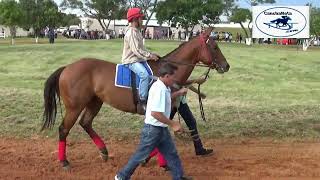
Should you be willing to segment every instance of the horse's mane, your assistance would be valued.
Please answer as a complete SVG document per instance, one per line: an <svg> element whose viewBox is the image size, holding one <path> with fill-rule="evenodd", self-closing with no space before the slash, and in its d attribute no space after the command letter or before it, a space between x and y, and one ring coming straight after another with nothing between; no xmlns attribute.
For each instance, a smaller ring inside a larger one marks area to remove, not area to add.
<svg viewBox="0 0 320 180"><path fill-rule="evenodd" d="M183 42L175 49L169 53L164 56L159 59L161 60L165 60L171 55L175 53L180 49L190 42L195 38L197 37L192 38L190 41L186 42Z"/></svg>

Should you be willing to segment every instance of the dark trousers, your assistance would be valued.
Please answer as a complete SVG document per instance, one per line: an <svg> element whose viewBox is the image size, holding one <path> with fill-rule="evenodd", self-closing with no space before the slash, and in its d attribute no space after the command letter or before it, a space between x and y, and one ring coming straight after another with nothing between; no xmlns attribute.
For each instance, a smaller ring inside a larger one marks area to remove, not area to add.
<svg viewBox="0 0 320 180"><path fill-rule="evenodd" d="M55 43L54 42L54 35L53 37L51 36L50 35L49 42L51 44Z"/></svg>
<svg viewBox="0 0 320 180"><path fill-rule="evenodd" d="M192 131L191 133L191 137L192 136L195 149L195 152L198 152L202 150L203 149L203 145L201 141L200 137L198 133L196 121L187 103L183 104L184 103L180 103L179 109L175 108L174 107L170 115L170 119L174 119L173 118L178 110L179 113L182 117L188 127L188 129Z"/></svg>

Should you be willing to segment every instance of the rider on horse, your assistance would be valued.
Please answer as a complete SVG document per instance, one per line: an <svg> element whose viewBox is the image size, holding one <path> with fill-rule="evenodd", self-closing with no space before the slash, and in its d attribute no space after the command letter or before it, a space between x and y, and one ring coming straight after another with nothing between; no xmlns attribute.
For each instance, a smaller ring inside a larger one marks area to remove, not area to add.
<svg viewBox="0 0 320 180"><path fill-rule="evenodd" d="M159 56L146 50L143 43L143 37L140 31L142 27L142 23L144 15L141 12L140 8L130 8L127 13L127 19L130 24L126 32L124 39L124 45L122 57L122 63L127 64L128 68L138 75L140 79L139 88L139 95L140 99L138 103L138 111L145 112L148 93L148 87L150 79L147 71L144 66L140 62L146 61L150 59L154 60L158 60Z"/></svg>

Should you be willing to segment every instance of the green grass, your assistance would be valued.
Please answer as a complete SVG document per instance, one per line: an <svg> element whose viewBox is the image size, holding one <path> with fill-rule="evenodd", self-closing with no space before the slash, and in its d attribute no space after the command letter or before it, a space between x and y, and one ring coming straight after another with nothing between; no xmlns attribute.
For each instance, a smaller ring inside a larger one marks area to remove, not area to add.
<svg viewBox="0 0 320 180"><path fill-rule="evenodd" d="M305 53L293 46L257 45L250 47L237 44L221 43L220 47L231 66L230 71L223 75L211 71L211 78L203 85L202 90L208 97L203 101L208 122L203 122L200 118L197 97L190 91L188 97L189 103L198 121L200 131L202 136L216 138L229 137L260 137L283 138L320 138L320 59L320 49L312 48ZM17 136L21 137L42 136L57 137L57 127L61 121L60 111L55 129L39 132L42 122L43 100L43 85L47 77L57 68L73 62L82 57L91 57L103 59L114 62L120 62L123 42L119 40L103 41L79 41L59 39L55 45L46 44L47 40L41 40L42 44L29 44L33 39L21 39L17 46L9 46L0 39L0 136ZM139 134L143 121L142 117L121 112L104 105L94 122L94 126L103 137L130 138ZM164 55L177 47L180 42L172 41L147 41L147 48ZM83 137L87 136L77 123L69 134L73 137ZM191 76L195 77L200 75L206 70L198 67Z"/></svg>

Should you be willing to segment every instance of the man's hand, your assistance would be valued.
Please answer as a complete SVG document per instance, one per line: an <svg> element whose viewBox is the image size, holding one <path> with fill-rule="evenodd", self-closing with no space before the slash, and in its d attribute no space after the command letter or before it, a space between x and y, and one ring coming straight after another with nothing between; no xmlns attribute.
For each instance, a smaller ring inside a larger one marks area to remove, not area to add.
<svg viewBox="0 0 320 180"><path fill-rule="evenodd" d="M195 80L195 84L196 83L200 85L202 84L207 80L205 78L199 78Z"/></svg>
<svg viewBox="0 0 320 180"><path fill-rule="evenodd" d="M156 54L151 54L150 57L150 59L155 61L159 60L159 58L160 56Z"/></svg>
<svg viewBox="0 0 320 180"><path fill-rule="evenodd" d="M171 129L172 128L174 132L178 132L182 131L182 128L180 123L176 121L172 121L171 125Z"/></svg>
<svg viewBox="0 0 320 180"><path fill-rule="evenodd" d="M188 89L184 87L182 88L181 89L177 91L181 97L182 96L183 96L187 94Z"/></svg>

